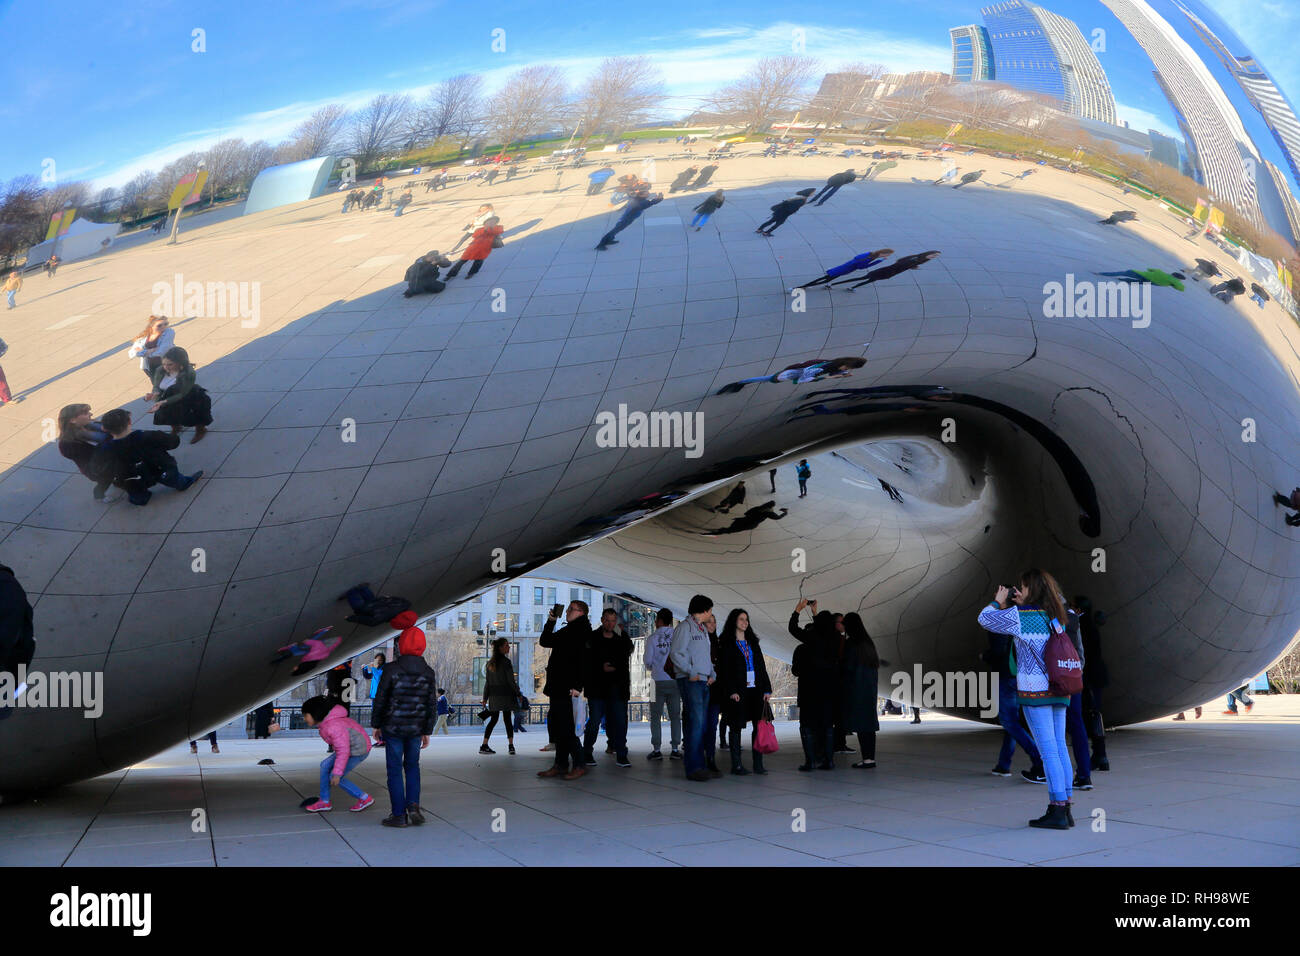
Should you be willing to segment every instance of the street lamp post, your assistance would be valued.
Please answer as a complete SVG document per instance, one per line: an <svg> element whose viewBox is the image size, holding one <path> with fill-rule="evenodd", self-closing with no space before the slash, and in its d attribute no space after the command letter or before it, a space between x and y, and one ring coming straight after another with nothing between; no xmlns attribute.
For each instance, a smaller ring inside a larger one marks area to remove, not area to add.
<svg viewBox="0 0 1300 956"><path fill-rule="evenodd" d="M179 219L185 203L183 198L177 207L168 244L176 244L179 227ZM196 174L205 167L205 161L200 161L196 168Z"/></svg>

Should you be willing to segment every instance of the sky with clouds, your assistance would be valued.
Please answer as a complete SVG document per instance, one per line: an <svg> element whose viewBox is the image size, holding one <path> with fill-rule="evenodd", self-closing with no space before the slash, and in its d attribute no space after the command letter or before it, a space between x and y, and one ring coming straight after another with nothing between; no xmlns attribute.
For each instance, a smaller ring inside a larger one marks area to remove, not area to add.
<svg viewBox="0 0 1300 956"><path fill-rule="evenodd" d="M86 179L117 186L135 174L231 135L278 142L317 107L337 101L355 108L379 92L403 91L418 97L437 81L459 72L481 73L489 90L521 66L542 62L560 65L575 86L607 55L643 54L652 58L665 75L667 115L684 115L760 56L789 53L796 29L801 31L805 48L828 71L853 60L881 63L893 71L951 68L948 27L980 21L980 0L916 0L906 4L804 3L795 8L767 0L711 0L709 5L663 0L652 8L626 8L583 0L555 4L530 1L477 5L449 0L321 0L308 8L296 3L193 0L128 0L112 7L88 0L61 0L57 8L31 0L0 0L0 30L8 39L0 73L10 94L0 106L0 179L41 171L44 160L53 159L60 180ZM1150 80L1150 62L1098 0L1045 0L1042 5L1075 21L1087 37L1097 25L1107 30L1108 50L1099 54L1115 93L1120 116L1136 128L1177 132L1166 103ZM1300 91L1300 71L1290 44L1300 23L1300 5L1279 0L1206 0L1206 5L1240 36L1286 91ZM493 28L505 30L505 52L491 50ZM195 52L195 30L201 30L204 52ZM1169 9L1167 0L1150 0L1157 9Z"/></svg>

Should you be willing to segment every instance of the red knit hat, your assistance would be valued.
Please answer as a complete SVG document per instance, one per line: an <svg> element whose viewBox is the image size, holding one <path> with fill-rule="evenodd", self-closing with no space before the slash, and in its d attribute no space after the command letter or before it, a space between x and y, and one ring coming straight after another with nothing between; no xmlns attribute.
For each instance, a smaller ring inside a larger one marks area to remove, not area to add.
<svg viewBox="0 0 1300 956"><path fill-rule="evenodd" d="M414 627L417 617L414 612L408 610L395 616L390 622L393 627L400 629L401 633L397 639L397 648L399 656L422 656L426 648L426 640L424 632L420 628Z"/></svg>

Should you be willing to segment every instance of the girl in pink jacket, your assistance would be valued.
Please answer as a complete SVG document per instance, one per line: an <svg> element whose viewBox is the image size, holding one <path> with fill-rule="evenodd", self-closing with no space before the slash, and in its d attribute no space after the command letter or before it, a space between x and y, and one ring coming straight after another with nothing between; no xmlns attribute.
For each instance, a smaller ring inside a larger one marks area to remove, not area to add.
<svg viewBox="0 0 1300 956"><path fill-rule="evenodd" d="M357 722L349 718L345 709L324 696L317 696L304 701L302 708L303 718L309 727L318 727L319 734L334 750L321 762L319 800L304 807L309 812L322 812L332 810L330 799L330 785L338 786L359 801L349 809L358 813L372 805L375 799L345 778L367 757L371 747L369 735Z"/></svg>

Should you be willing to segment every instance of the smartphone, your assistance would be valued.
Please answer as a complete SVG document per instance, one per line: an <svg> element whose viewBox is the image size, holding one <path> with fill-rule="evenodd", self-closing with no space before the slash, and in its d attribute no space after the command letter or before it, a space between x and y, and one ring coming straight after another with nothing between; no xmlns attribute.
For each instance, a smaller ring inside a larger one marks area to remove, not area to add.
<svg viewBox="0 0 1300 956"><path fill-rule="evenodd" d="M562 615L563 609L563 605L558 603L554 604L551 612L558 620Z"/></svg>

